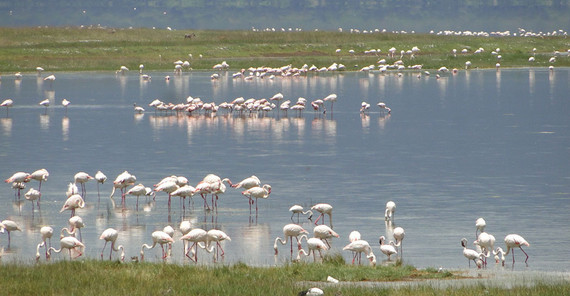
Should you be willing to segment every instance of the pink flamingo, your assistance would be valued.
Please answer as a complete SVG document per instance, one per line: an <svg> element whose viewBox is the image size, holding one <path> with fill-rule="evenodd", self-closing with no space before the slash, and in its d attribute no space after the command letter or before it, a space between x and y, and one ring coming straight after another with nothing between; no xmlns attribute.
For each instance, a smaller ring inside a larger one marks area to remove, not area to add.
<svg viewBox="0 0 570 296"><path fill-rule="evenodd" d="M293 237L295 237L297 241L299 248L301 244L300 245L299 236L303 234L309 234L308 231L307 231L300 226L296 224L288 224L283 227L283 234L285 238L284 240L279 237L276 238L274 243L274 247L275 255L279 254L278 253L278 247L277 242L279 242L283 245L287 244L287 243L290 239L291 249L291 257L293 253L293 249L292 245L293 241Z"/></svg>
<svg viewBox="0 0 570 296"><path fill-rule="evenodd" d="M185 249L184 255L189 258L193 261L197 263L198 258L197 255L197 251L198 247L205 248L208 240L208 236L207 231L199 228L194 228L180 238L180 240L188 241L193 243L190 247ZM191 251L194 259L190 256L188 254L189 251ZM200 242L204 244L203 246L200 246Z"/></svg>
<svg viewBox="0 0 570 296"><path fill-rule="evenodd" d="M140 253L141 257L141 260L144 260L144 250L145 248L149 249L153 249L157 244L160 244L162 251L162 259L164 259L168 256L168 252L165 252L164 248L164 244L170 244L174 242L173 238L169 235L163 231L154 231L151 235L153 241L153 245L144 244L142 245Z"/></svg>
<svg viewBox="0 0 570 296"><path fill-rule="evenodd" d="M242 196L243 194L249 198L250 208L250 216L251 214L251 205L254 203L253 198L255 198L256 212L256 216L257 218L258 210L257 199L261 198L266 199L268 198L271 192L271 186L267 184L264 184L263 187L253 187L242 192Z"/></svg>
<svg viewBox="0 0 570 296"><path fill-rule="evenodd" d="M311 207L311 210L314 210L320 213L319 217L315 220L315 224L316 226L319 220L319 219L323 218L323 225L324 223L324 216L326 213L329 217L330 226L331 228L333 227L332 222L332 211L333 207L329 204L324 203L320 203Z"/></svg>
<svg viewBox="0 0 570 296"><path fill-rule="evenodd" d="M105 240L105 243L103 248L101 252L101 260L103 257L103 253L105 249L108 242L111 242L109 257L110 261L112 257L112 252L114 251L119 252L117 251L121 250L121 261L124 261L125 254L123 245L119 245L116 249L115 244L118 237L119 233L116 229L112 228L107 228L109 229L104 230L99 239Z"/></svg>

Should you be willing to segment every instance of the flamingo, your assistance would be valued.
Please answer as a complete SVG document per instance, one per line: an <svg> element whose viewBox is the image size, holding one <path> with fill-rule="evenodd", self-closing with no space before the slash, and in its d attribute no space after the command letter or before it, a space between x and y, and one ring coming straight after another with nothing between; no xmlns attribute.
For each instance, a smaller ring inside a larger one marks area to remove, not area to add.
<svg viewBox="0 0 570 296"><path fill-rule="evenodd" d="M324 295L324 291L319 288L315 287L305 290L301 291L298 294L298 296L315 296Z"/></svg>
<svg viewBox="0 0 570 296"><path fill-rule="evenodd" d="M210 249L210 245L212 242L216 242L216 249L215 258L219 257L218 256L218 247L223 252L219 255L223 257L225 253L220 243L220 242L226 240L231 242L231 238L224 232L220 230L214 229L212 229L207 232L207 242L206 247Z"/></svg>
<svg viewBox="0 0 570 296"><path fill-rule="evenodd" d="M481 268L481 264L483 260L484 254L476 251L472 249L467 249L467 240L468 239L464 238L461 240L461 244L463 247L463 254L468 260L469 266L470 268L470 261L473 260L478 268ZM478 259L481 261L476 261L476 259Z"/></svg>
<svg viewBox="0 0 570 296"><path fill-rule="evenodd" d="M261 181L260 180L257 176L253 175L243 180L236 184L232 184L231 187L234 188L242 188L246 189L246 190L251 188L260 186L261 185Z"/></svg>
<svg viewBox="0 0 570 296"><path fill-rule="evenodd" d="M361 253L365 253L370 262L371 267L376 265L376 258L368 242L364 240L356 240L343 247L343 250L346 250L351 251L356 253L357 254L353 257L352 263L353 265L357 256L356 255L361 255ZM360 265L360 261L359 259L359 263Z"/></svg>
<svg viewBox="0 0 570 296"><path fill-rule="evenodd" d="M39 181L39 184L38 191L41 191L41 186L43 181L47 181L47 180L49 176L49 172L44 168L35 171L28 176L27 179L30 180L34 180Z"/></svg>
<svg viewBox="0 0 570 296"><path fill-rule="evenodd" d="M313 231L314 237L319 238L325 242L330 249L330 245L327 239L335 237L337 238L339 237L338 233L337 233L328 226L323 224L324 225L319 225L314 227Z"/></svg>
<svg viewBox="0 0 570 296"><path fill-rule="evenodd" d="M67 114L67 108L68 106L71 102L69 100L65 99L63 99L61 103L62 105L65 109L65 114Z"/></svg>
<svg viewBox="0 0 570 296"><path fill-rule="evenodd" d="M44 106L45 108L45 113L43 114L47 114L47 108L49 107L50 103L49 99L46 99L42 100L40 103L39 101L39 105Z"/></svg>
<svg viewBox="0 0 570 296"><path fill-rule="evenodd" d="M182 220L179 226L179 229L182 235L183 236L189 233L192 229L192 224L191 222L187 220ZM187 241L184 241L183 250L186 251L187 243Z"/></svg>
<svg viewBox="0 0 570 296"><path fill-rule="evenodd" d="M197 257L197 250L200 242L206 244L208 239L207 231L204 230L199 228L196 228L191 230L186 234L181 237L180 240L184 240L186 241L193 242L193 244L188 248L186 248L184 253L186 257L190 258L192 261L197 262L198 258ZM187 252L192 251L194 258L194 260L191 255L190 257Z"/></svg>
<svg viewBox="0 0 570 296"><path fill-rule="evenodd" d="M36 252L36 260L39 260L40 257L39 250L42 246L43 247L45 248L45 252L46 260L48 259L48 250L50 246L51 248L51 237L53 236L53 232L54 232L53 228L49 226L44 226L40 228L40 233L42 237L42 241L41 243L37 245ZM49 239L49 247L47 243L47 242Z"/></svg>
<svg viewBox="0 0 570 296"><path fill-rule="evenodd" d="M331 113L333 110L333 106L337 99L337 95L333 93L329 95L324 98L323 99L324 102L330 101L331 103Z"/></svg>
<svg viewBox="0 0 570 296"><path fill-rule="evenodd" d="M332 211L333 207L329 204L325 203L320 203L311 207L311 209L320 213L319 217L315 220L315 224L316 226L319 220L319 219L323 218L323 225L324 223L324 216L326 213L329 217L330 226L331 228L333 227L332 220Z"/></svg>
<svg viewBox="0 0 570 296"><path fill-rule="evenodd" d="M325 243L319 238L315 237L311 238L307 238L307 235L302 235L299 240L301 244L304 237L307 240L308 252L301 248L299 248L298 254L296 259L299 261L301 259L300 256L302 254L306 256L310 256L312 252L313 256L314 262L316 262L316 253L318 250L321 260L323 259L322 250L326 250L325 251L329 249Z"/></svg>
<svg viewBox="0 0 570 296"><path fill-rule="evenodd" d="M275 239L274 246L275 255L279 254L278 253L278 247L277 242L279 242L283 245L287 244L287 243L290 239L291 249L291 257L293 252L292 242L294 236L297 240L298 246L300 246L299 236L303 234L309 234L308 231L307 231L300 226L296 224L288 224L283 227L283 234L285 238L284 240L278 237Z"/></svg>
<svg viewBox="0 0 570 296"><path fill-rule="evenodd" d="M389 262L391 259L391 255L397 255L397 251L394 242L392 241L391 240L389 244L384 244L384 243L386 239L384 236L380 236L379 240L381 252L387 256Z"/></svg>
<svg viewBox="0 0 570 296"><path fill-rule="evenodd" d="M485 256L485 260L484 264L486 265L487 264L486 260L490 255L490 253L494 250L495 238L494 236L485 232L483 232L479 234L478 238L475 242L474 240L474 245L478 245L481 249L481 251Z"/></svg>
<svg viewBox="0 0 570 296"><path fill-rule="evenodd" d="M79 216L72 216L68 221L68 222L72 231L75 233L76 229L79 233L79 240L82 241L81 228L85 227L85 225L81 217Z"/></svg>
<svg viewBox="0 0 570 296"><path fill-rule="evenodd" d="M81 187L82 196L86 197L86 194L85 183L94 178L87 173L85 172L79 172L75 174L74 179L74 180L76 184L79 183Z"/></svg>
<svg viewBox="0 0 570 296"><path fill-rule="evenodd" d="M6 109L6 116L8 116L9 112L9 108L13 106L13 100L11 99L8 99L4 100L1 104L0 102L0 107L5 107Z"/></svg>
<svg viewBox="0 0 570 296"><path fill-rule="evenodd" d="M79 253L75 258L82 256L85 245L80 241L77 238L70 236L66 237L61 238L60 243L60 248L59 250L52 247L49 248L48 253L48 258L51 257L51 252L53 251L57 253L59 253L64 249L68 249L69 251L70 259L73 259L71 255L71 251L74 250L78 252Z"/></svg>
<svg viewBox="0 0 570 296"><path fill-rule="evenodd" d="M521 236L517 234L509 234L505 237L504 241L507 248L507 250L504 254L503 256L504 256L508 255L512 248L513 252L512 253L513 262L513 266L515 262L514 255L514 248L518 248L526 255L525 264L528 266L527 262L529 257L527 253L522 249L522 246L530 246L530 244ZM504 258L503 260L503 266L504 264Z"/></svg>
<svg viewBox="0 0 570 296"><path fill-rule="evenodd" d="M303 207L299 205L294 205L288 210L291 212L292 212L291 220L293 221L293 217L296 213L298 217L298 224L299 222L299 218L300 214L307 215L305 214L310 214L311 217L313 214L314 213L310 210L306 211L303 211Z"/></svg>
<svg viewBox="0 0 570 296"><path fill-rule="evenodd" d="M206 195L212 192L212 184L202 181L198 183L194 190L193 194L199 193L202 198L203 198L204 202L204 208L210 210L210 208L207 202Z"/></svg>
<svg viewBox="0 0 570 296"><path fill-rule="evenodd" d="M396 209L396 205L395 202L391 201L389 201L386 203L385 216L385 220L394 220L394 214Z"/></svg>
<svg viewBox="0 0 570 296"><path fill-rule="evenodd" d="M125 194L124 190L129 186L133 185L136 181L136 176L132 175L128 171L124 171L124 172L118 175L113 183L113 189L111 193L110 198L112 199L116 189L119 188L121 191L121 195L124 205Z"/></svg>
<svg viewBox="0 0 570 296"><path fill-rule="evenodd" d="M361 236L360 232L355 230L356 231L352 231L349 235L349 242L353 242L359 240L361 240ZM357 254L358 253L354 253L353 256L353 260L354 260ZM360 257L359 260L360 262Z"/></svg>
<svg viewBox="0 0 570 296"><path fill-rule="evenodd" d="M141 260L144 260L144 250L145 248L149 249L153 249L159 243L162 249L162 259L165 259L168 255L168 254L164 249L164 244L170 244L174 242L173 238L169 235L163 231L154 231L151 235L153 241L153 245L144 244L142 245L140 253L141 257Z"/></svg>
<svg viewBox="0 0 570 296"><path fill-rule="evenodd" d="M95 179L97 182L98 197L100 198L99 184L105 184L103 183L107 180L107 176L104 173L99 170L100 171L97 171L95 175Z"/></svg>
<svg viewBox="0 0 570 296"><path fill-rule="evenodd" d="M401 227L395 227L393 231L393 236L396 242L395 246L398 247L400 247L400 254L402 255L403 253L403 249L402 242L405 236L405 232L403 228Z"/></svg>
<svg viewBox="0 0 570 296"><path fill-rule="evenodd" d="M26 188L23 184L29 181L29 178L30 174L25 172L16 172L9 178L4 181L7 183L13 183L13 187L16 191L16 193L18 197L18 200L20 197L21 188L22 189Z"/></svg>
<svg viewBox="0 0 570 296"><path fill-rule="evenodd" d="M126 195L133 195L137 197L137 202L136 207L138 211L139 197L142 195L146 195L146 188L142 183L138 183L140 184L136 185L130 189L126 192Z"/></svg>
<svg viewBox="0 0 570 296"><path fill-rule="evenodd" d="M14 221L10 220L3 220L0 224L0 232L2 232L6 231L8 235L9 242L8 244L8 248L10 248L11 236L11 232L14 231L21 231L21 229L18 224Z"/></svg>
<svg viewBox="0 0 570 296"><path fill-rule="evenodd" d="M194 191L197 189L192 186L188 185L183 185L185 186L180 187L171 193L172 196L178 196L182 199L180 200L184 199L183 203L182 201L184 211L185 209L185 201L186 197L191 197L194 195Z"/></svg>
<svg viewBox="0 0 570 296"><path fill-rule="evenodd" d="M141 114L145 112L145 109L143 107L139 106L135 103L133 104L134 108L134 112L139 113L137 114Z"/></svg>
<svg viewBox="0 0 570 296"><path fill-rule="evenodd" d="M486 227L486 221L482 218L478 218L476 221L476 238L478 238L478 233L479 231L484 232L484 228Z"/></svg>
<svg viewBox="0 0 570 296"><path fill-rule="evenodd" d="M253 187L242 192L242 195L244 195L248 197L250 201L250 216L251 214L251 206L254 202L252 198L255 198L256 210L256 216L257 218L258 210L257 199L261 198L266 199L268 198L271 192L271 186L268 184L264 184L263 187Z"/></svg>
<svg viewBox="0 0 570 296"><path fill-rule="evenodd" d="M201 181L210 184L209 189L209 190L212 194L212 204L213 208L217 208L217 201L219 197L219 194L221 194L225 193L226 187L224 183L226 182L231 186L232 184L229 178L226 178L222 179L218 176L214 174L209 174ZM214 199L214 195L215 197L215 202Z"/></svg>
<svg viewBox="0 0 570 296"><path fill-rule="evenodd" d="M109 257L110 261L112 257L112 252L114 251L119 252L117 251L121 250L121 261L124 261L125 254L123 245L119 245L116 249L115 244L118 237L119 233L116 229L112 228L107 228L109 229L104 230L99 239L105 240L105 243L103 248L101 252L101 259L103 259L103 253L105 249L108 242L111 242Z"/></svg>
<svg viewBox="0 0 570 296"><path fill-rule="evenodd" d="M32 212L34 209L34 201L38 200L37 201L38 209L39 207L39 200L41 196L41 195L40 191L33 188L30 188L28 192L24 194L26 199L31 201L32 203Z"/></svg>
<svg viewBox="0 0 570 296"><path fill-rule="evenodd" d="M73 194L67 199L62 208L60 211L60 213L66 210L70 210L71 212L71 216L72 218L75 214L75 210L78 208L84 208L85 204L85 203L82 197L78 194Z"/></svg>

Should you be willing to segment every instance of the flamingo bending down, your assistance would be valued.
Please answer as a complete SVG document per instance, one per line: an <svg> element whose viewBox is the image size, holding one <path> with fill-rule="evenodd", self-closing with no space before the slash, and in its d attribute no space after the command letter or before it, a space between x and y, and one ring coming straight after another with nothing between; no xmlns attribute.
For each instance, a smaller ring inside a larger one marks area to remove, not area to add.
<svg viewBox="0 0 570 296"><path fill-rule="evenodd" d="M216 251L214 256L215 260L218 256L218 248L221 249L221 254L219 255L223 257L225 253L220 243L220 242L226 240L231 242L231 238L224 232L220 230L214 229L212 229L207 232L207 236L206 249L210 248L210 246L212 242L216 242ZM213 251L213 247L212 245L212 249Z"/></svg>
<svg viewBox="0 0 570 296"><path fill-rule="evenodd" d="M85 227L85 225L83 222L82 218L79 216L72 216L68 221L68 222L72 231L75 233L76 229L79 233L79 240L82 241L81 228Z"/></svg>
<svg viewBox="0 0 570 296"><path fill-rule="evenodd" d="M527 253L522 249L522 246L530 246L530 244L521 236L517 234L510 234L505 237L504 241L507 248L507 250L503 255L503 266L504 264L504 256L508 255L512 248L513 252L512 251L513 255L512 254L513 262L513 266L515 262L514 255L514 248L518 248L526 255L525 264L528 266L527 262L529 257Z"/></svg>
<svg viewBox="0 0 570 296"><path fill-rule="evenodd" d="M103 253L105 249L108 242L111 242L109 257L110 261L112 257L112 252L114 251L119 252L117 251L121 250L121 261L124 261L125 254L123 245L119 245L119 246L115 248L115 244L118 237L119 232L115 229L113 228L109 228L105 230L104 230L99 239L105 240L105 243L103 248L101 252L101 259L103 259Z"/></svg>
<svg viewBox="0 0 570 296"><path fill-rule="evenodd" d="M25 198L28 200L32 201L32 212L34 209L34 201L37 201L38 208L40 206L39 204L39 200L41 196L41 192L33 188L29 188L31 189L26 193L25 194Z"/></svg>
<svg viewBox="0 0 570 296"><path fill-rule="evenodd" d="M485 265L487 264L486 260L490 255L490 253L494 250L495 238L494 236L485 232L483 232L479 234L478 238L475 242L474 240L474 245L478 245L481 249L481 252L485 255L484 264Z"/></svg>
<svg viewBox="0 0 570 296"><path fill-rule="evenodd" d="M329 204L324 203L320 203L311 207L311 210L314 210L320 213L319 217L315 220L315 225L318 223L319 219L323 218L323 225L324 223L324 216L326 213L329 217L330 226L331 228L333 227L332 220L332 211L333 207Z"/></svg>
<svg viewBox="0 0 570 296"><path fill-rule="evenodd" d="M361 253L365 253L370 262L371 267L376 265L376 257L373 252L372 249L367 241L363 240L357 240L352 242L344 247L343 246L343 250L346 250L351 251L356 253L357 254L353 257L352 264L354 264L356 257L361 257L359 256ZM359 265L360 263L360 258L359 260Z"/></svg>
<svg viewBox="0 0 570 296"><path fill-rule="evenodd" d="M99 171L97 171L95 175L95 180L97 181L97 185L98 197L100 198L99 184L104 184L104 183L107 179L107 177L103 172Z"/></svg>
<svg viewBox="0 0 570 296"><path fill-rule="evenodd" d="M292 241L294 236L297 240L298 246L300 246L299 236L303 234L309 234L308 231L307 231L300 226L296 224L288 224L283 227L283 234L285 238L284 240L278 237L275 239L274 246L275 255L279 254L278 253L278 247L277 242L279 242L283 245L287 244L287 243L290 239L291 249L291 257L293 253Z"/></svg>
<svg viewBox="0 0 570 296"><path fill-rule="evenodd" d="M74 179L75 183L79 183L81 187L82 196L85 197L86 197L86 192L85 183L94 178L88 174L84 172L79 172L75 174Z"/></svg>
<svg viewBox="0 0 570 296"><path fill-rule="evenodd" d="M191 230L186 234L181 237L180 240L188 241L194 243L189 247L186 246L186 248L184 252L185 256L191 259L192 261L197 262L198 257L197 256L197 251L198 247L206 248L205 243L207 245L208 237L207 231L199 228L196 228ZM193 256L189 256L187 252L191 251ZM203 242L204 246L203 247L198 244Z"/></svg>
<svg viewBox="0 0 570 296"><path fill-rule="evenodd" d="M37 245L36 252L36 260L40 259L39 249L43 247L45 248L45 252L46 260L48 259L48 250L51 246L51 237L53 236L53 232L54 232L53 228L49 226L44 226L40 228L40 233L42 237L42 241L41 243ZM49 247L47 243L47 242L49 239Z"/></svg>
<svg viewBox="0 0 570 296"><path fill-rule="evenodd" d="M324 225L319 225L314 227L313 231L314 237L318 238L324 241L330 249L330 245L327 239L335 237L337 238L339 237L338 233L337 233L328 226L323 224Z"/></svg>
<svg viewBox="0 0 570 296"><path fill-rule="evenodd" d="M405 232L403 228L401 227L396 227L393 232L393 236L396 242L395 246L398 247L400 247L400 255L404 254L403 253L403 249L402 242L405 236Z"/></svg>
<svg viewBox="0 0 570 296"><path fill-rule="evenodd" d="M73 194L67 199L62 208L60 211L60 213L66 210L70 210L71 212L71 217L75 216L75 210L78 208L84 208L85 204L84 200L81 196L77 194Z"/></svg>
<svg viewBox="0 0 570 296"><path fill-rule="evenodd" d="M388 257L388 261L392 260L391 259L391 255L397 255L397 251L394 242L392 241L391 240L389 244L384 244L384 243L386 239L384 236L380 236L379 241L380 245L380 249L382 253L383 253Z"/></svg>
<svg viewBox="0 0 570 296"><path fill-rule="evenodd" d="M257 218L258 210L257 199L261 198L266 199L268 198L271 192L271 186L268 184L264 184L263 187L253 187L246 190L242 192L242 196L243 194L249 198L250 210L250 216L251 214L251 205L254 203L253 198L255 198L256 210L256 216Z"/></svg>
<svg viewBox="0 0 570 296"><path fill-rule="evenodd" d="M313 213L311 210L303 211L303 207L299 205L294 205L288 210L293 213L292 214L291 219L293 222L293 218L296 213L298 217L298 222L299 224L299 220L300 214L307 215L305 214L310 214L310 218L313 214Z"/></svg>
<svg viewBox="0 0 570 296"><path fill-rule="evenodd" d="M300 255L302 254L306 256L310 256L312 252L313 256L314 262L316 262L316 253L318 250L321 260L323 259L322 250L328 250L328 248L326 244L319 238L315 237L311 238L307 238L307 235L302 235L299 240L300 244L304 238L307 240L308 252L301 248L299 248L299 251L296 259L299 261L301 259Z"/></svg>
<svg viewBox="0 0 570 296"><path fill-rule="evenodd" d="M0 224L0 231L2 234L5 230L7 232L9 241L8 244L8 248L10 248L11 236L11 232L14 231L21 231L21 229L17 223L11 220L3 220Z"/></svg>
<svg viewBox="0 0 570 296"><path fill-rule="evenodd" d="M48 258L52 257L51 256L51 252L53 251L57 253L59 253L64 249L68 249L69 251L70 259L73 259L71 255L72 250L74 250L78 252L78 254L75 258L82 256L85 245L80 241L74 237L70 236L66 237L61 238L60 243L60 249L58 250L52 247L49 248L48 253Z"/></svg>
<svg viewBox="0 0 570 296"><path fill-rule="evenodd" d="M467 240L468 239L464 238L461 240L461 244L463 247L463 254L468 260L469 266L470 268L470 261L473 260L478 268L481 268L481 265L483 261L484 255L484 254L471 249L467 249ZM479 259L479 261L476 260Z"/></svg>
<svg viewBox="0 0 570 296"><path fill-rule="evenodd" d="M152 245L143 244L141 248L140 254L141 256L141 260L144 260L144 250L145 248L149 249L153 249L157 244L160 244L162 251L162 259L165 259L168 255L168 254L164 249L164 244L170 244L174 242L173 238L168 234L163 231L154 231L151 235L153 241Z"/></svg>
<svg viewBox="0 0 570 296"><path fill-rule="evenodd" d="M395 202L391 201L389 201L386 203L385 216L385 220L394 220L394 214L396 209L396 205Z"/></svg>
<svg viewBox="0 0 570 296"><path fill-rule="evenodd" d="M121 194L122 202L124 205L125 194L126 194L124 190L129 186L133 185L136 181L136 176L132 175L128 171L124 171L124 172L118 175L113 183L113 189L111 193L110 198L112 199L116 189L118 188L121 190Z"/></svg>

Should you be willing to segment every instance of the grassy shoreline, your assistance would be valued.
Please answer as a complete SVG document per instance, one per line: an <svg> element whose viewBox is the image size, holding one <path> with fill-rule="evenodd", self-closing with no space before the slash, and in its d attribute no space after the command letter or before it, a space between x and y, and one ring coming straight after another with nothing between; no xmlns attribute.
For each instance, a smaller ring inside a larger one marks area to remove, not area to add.
<svg viewBox="0 0 570 296"><path fill-rule="evenodd" d="M32 265L4 264L0 265L0 275L3 279L2 295L72 295L76 294L87 295L296 295L299 291L315 286L320 286L327 295L435 295L443 293L448 295L567 295L570 291L570 283L560 285L543 283L529 286L528 283L519 285L508 285L504 288L487 287L483 285L439 289L427 286L411 287L402 287L398 289L345 284L335 285L325 284L326 277L330 275L344 282L361 283L372 283L380 281L402 281L432 279L443 281L464 278L461 273L439 272L435 269L418 270L411 266L353 266L334 260L323 264L295 263L278 267L251 267L241 263L232 265L208 266L183 265L156 263L121 263L117 261L82 260L75 261L63 260L57 262Z"/></svg>
<svg viewBox="0 0 570 296"><path fill-rule="evenodd" d="M400 50L408 51L416 45L420 50L412 60L406 53L401 59L406 66L420 64L426 69L437 69L441 67L464 69L466 61L471 61L473 68L494 68L498 60L492 51L500 47L501 67L570 67L570 58L567 52L570 47L570 39L563 37L490 37L438 36L431 34L404 34L382 33L358 34L334 32L270 32L181 30L175 31L141 28L130 29L104 28L56 27L52 28L0 28L0 73L5 75L17 72L34 72L39 65L48 72L69 71L116 71L123 64L133 71L137 71L140 64L145 64L145 71L158 70L174 70L173 61L188 60L193 70L212 70L213 65L226 60L233 72L243 68L266 66L277 67L288 65L299 67L305 64L326 67L334 63L343 63L347 70L359 70L362 66L375 65L382 57L390 65L400 59ZM397 48L394 58L387 56L390 47ZM371 49L381 49L381 54L363 53ZM529 62L528 58L534 54L532 49L536 47L535 62ZM555 51L560 52L554 64L548 60L555 55ZM485 48L483 53L473 54L479 48ZM184 38L185 34L196 34L191 38ZM457 54L452 54L453 49L457 49ZM467 48L466 54L460 52ZM335 49L342 49L338 54ZM351 48L356 53L350 54Z"/></svg>

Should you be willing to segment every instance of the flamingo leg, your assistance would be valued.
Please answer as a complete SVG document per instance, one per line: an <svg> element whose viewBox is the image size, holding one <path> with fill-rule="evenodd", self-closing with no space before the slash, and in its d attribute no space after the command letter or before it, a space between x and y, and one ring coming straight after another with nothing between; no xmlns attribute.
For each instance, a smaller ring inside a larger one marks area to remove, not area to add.
<svg viewBox="0 0 570 296"><path fill-rule="evenodd" d="M105 249L108 242L109 241L105 241L104 247L103 248L101 252L101 259L103 259L103 253Z"/></svg>
<svg viewBox="0 0 570 296"><path fill-rule="evenodd" d="M527 253L520 247L519 247L522 252L526 255L525 263L528 267L528 263L527 262L529 257Z"/></svg>

